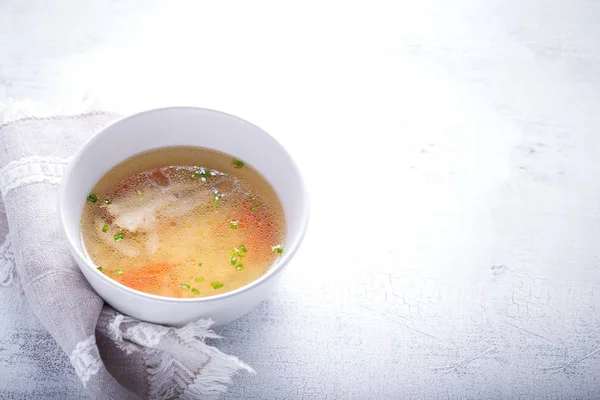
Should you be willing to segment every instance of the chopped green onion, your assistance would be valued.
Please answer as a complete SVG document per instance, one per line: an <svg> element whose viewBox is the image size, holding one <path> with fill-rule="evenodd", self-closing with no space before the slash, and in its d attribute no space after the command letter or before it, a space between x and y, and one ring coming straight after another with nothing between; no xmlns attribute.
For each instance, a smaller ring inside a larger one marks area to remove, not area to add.
<svg viewBox="0 0 600 400"><path fill-rule="evenodd" d="M114 234L114 238L115 242L118 242L123 240L124 238L123 233L121 232Z"/></svg>
<svg viewBox="0 0 600 400"><path fill-rule="evenodd" d="M231 256L234 257L239 257L241 258L245 256L245 254L243 254L243 252L236 248L234 248L231 253Z"/></svg>
<svg viewBox="0 0 600 400"><path fill-rule="evenodd" d="M279 254L283 253L284 249L282 245L280 244L281 245L272 246L272 252L275 253L279 253Z"/></svg>
<svg viewBox="0 0 600 400"><path fill-rule="evenodd" d="M103 272L103 268L100 266L101 267L97 267L97 269L98 271Z"/></svg>
<svg viewBox="0 0 600 400"><path fill-rule="evenodd" d="M232 256L230 260L231 265L236 265L236 264L238 260L238 258L234 256Z"/></svg>
<svg viewBox="0 0 600 400"><path fill-rule="evenodd" d="M112 203L112 201L108 199L103 202L107 205L113 204Z"/></svg>
<svg viewBox="0 0 600 400"><path fill-rule="evenodd" d="M105 224L102 229L102 232L106 233L108 231L109 227L109 225L107 224Z"/></svg>
<svg viewBox="0 0 600 400"><path fill-rule="evenodd" d="M233 229L237 229L238 227L238 221L230 221L230 227Z"/></svg>
<svg viewBox="0 0 600 400"><path fill-rule="evenodd" d="M259 209L261 207L258 205L254 205L256 206L252 206L250 209L251 212L253 212Z"/></svg>
<svg viewBox="0 0 600 400"><path fill-rule="evenodd" d="M215 207L219 202L219 201L223 194L217 191L216 193L215 191L215 196L213 200L212 199L212 203Z"/></svg>
<svg viewBox="0 0 600 400"><path fill-rule="evenodd" d="M87 200L93 203L95 203L98 199L99 198L96 194L92 193L90 193L87 198Z"/></svg>
<svg viewBox="0 0 600 400"><path fill-rule="evenodd" d="M236 269L238 270L242 270L244 267L244 265L240 263L241 264L236 265Z"/></svg>
<svg viewBox="0 0 600 400"><path fill-rule="evenodd" d="M185 283L181 283L180 286L180 288L188 290L186 289L190 289L190 285L189 285Z"/></svg>
<svg viewBox="0 0 600 400"><path fill-rule="evenodd" d="M124 274L123 273L123 269L117 269L116 271L115 269L115 274L120 275Z"/></svg>
<svg viewBox="0 0 600 400"><path fill-rule="evenodd" d="M202 262L199 262L198 265L200 267L202 267Z"/></svg>
<svg viewBox="0 0 600 400"><path fill-rule="evenodd" d="M211 176L211 174L203 168L201 168L201 169L195 172L194 173L192 177L193 178L200 178L205 181L205 180Z"/></svg>
<svg viewBox="0 0 600 400"><path fill-rule="evenodd" d="M241 244L243 245L240 245L240 250L245 253L246 252L248 251L245 245Z"/></svg>
<svg viewBox="0 0 600 400"><path fill-rule="evenodd" d="M195 288L193 288L191 289L192 293L194 293L195 295L199 295L201 294L199 290Z"/></svg>
<svg viewBox="0 0 600 400"><path fill-rule="evenodd" d="M245 163L238 159L233 159L232 162L233 167L239 169L243 167Z"/></svg>
<svg viewBox="0 0 600 400"><path fill-rule="evenodd" d="M200 283L204 281L205 280L204 277L198 277L193 280L197 283Z"/></svg>
<svg viewBox="0 0 600 400"><path fill-rule="evenodd" d="M211 285L215 290L223 287L224 285L223 283L219 282L212 282Z"/></svg>

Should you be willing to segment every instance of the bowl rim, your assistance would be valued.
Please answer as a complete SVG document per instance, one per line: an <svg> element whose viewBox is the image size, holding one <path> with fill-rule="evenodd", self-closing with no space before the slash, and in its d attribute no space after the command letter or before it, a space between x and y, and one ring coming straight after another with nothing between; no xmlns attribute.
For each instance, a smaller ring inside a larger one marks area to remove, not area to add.
<svg viewBox="0 0 600 400"><path fill-rule="evenodd" d="M60 183L58 194L58 216L60 225L71 252L80 268L82 263L93 273L99 274L101 279L123 292L133 295L162 302L173 303L202 303L221 300L238 295L255 287L272 278L283 270L296 253L305 236L308 226L310 207L309 197L304 180L295 161L284 146L272 136L260 127L232 114L208 108L188 106L170 106L150 109L119 118L96 131L92 136L82 144L69 162ZM188 110L211 114L217 114L234 119L243 124L248 124L277 144L288 158L292 168L298 177L305 206L301 213L300 220L300 230L295 241L290 244L286 243L286 251L270 268L266 273L249 283L237 289L221 294L197 298L175 298L155 295L147 293L128 287L98 271L96 266L71 239L67 232L65 215L62 208L64 203L63 199L67 197L66 186L71 174L81 160L83 151L94 145L107 130L127 120L147 114L169 112L175 110Z"/></svg>

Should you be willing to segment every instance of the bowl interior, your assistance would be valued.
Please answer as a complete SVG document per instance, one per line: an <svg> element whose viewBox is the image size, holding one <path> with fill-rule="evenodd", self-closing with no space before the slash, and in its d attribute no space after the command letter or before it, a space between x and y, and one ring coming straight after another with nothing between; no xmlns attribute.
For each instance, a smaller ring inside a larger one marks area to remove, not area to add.
<svg viewBox="0 0 600 400"><path fill-rule="evenodd" d="M78 258L85 260L89 268L94 268L93 263L83 256L79 225L83 206L87 196L98 180L115 165L138 153L152 149L171 146L201 146L221 151L241 159L254 167L268 180L278 195L284 210L287 226L286 250L282 258L265 276L286 263L293 255L301 242L308 220L308 206L307 195L298 169L286 150L268 134L259 128L245 121L227 114L211 110L195 108L165 108L136 114L113 123L91 138L74 157L64 177L59 195L59 203L61 222L72 250L78 253Z"/></svg>

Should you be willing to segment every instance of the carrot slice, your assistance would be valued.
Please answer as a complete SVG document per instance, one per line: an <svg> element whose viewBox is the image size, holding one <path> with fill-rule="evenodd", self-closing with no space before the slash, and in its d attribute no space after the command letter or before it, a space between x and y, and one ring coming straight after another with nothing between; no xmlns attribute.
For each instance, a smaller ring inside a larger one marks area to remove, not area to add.
<svg viewBox="0 0 600 400"><path fill-rule="evenodd" d="M239 219L239 229L246 229L253 233L246 239L247 243L244 243L248 250L247 257L247 261L257 261L268 257L272 254L271 250L271 246L275 244L275 237L274 218L267 212L251 212L248 207L244 207L242 214Z"/></svg>
<svg viewBox="0 0 600 400"><path fill-rule="evenodd" d="M128 287L148 293L172 297L180 297L180 292L175 285L176 279L177 265L169 263L160 263L138 268L130 269L120 276L115 279Z"/></svg>

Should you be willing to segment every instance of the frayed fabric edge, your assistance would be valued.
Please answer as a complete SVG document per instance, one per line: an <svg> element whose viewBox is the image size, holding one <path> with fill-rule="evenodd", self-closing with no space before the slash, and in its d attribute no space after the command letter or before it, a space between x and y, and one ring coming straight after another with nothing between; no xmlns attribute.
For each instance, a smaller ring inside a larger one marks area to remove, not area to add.
<svg viewBox="0 0 600 400"><path fill-rule="evenodd" d="M209 399L218 399L221 394L225 393L232 382L232 377L239 372L243 370L253 374L257 373L252 368L234 356L229 356L210 346L206 346L210 351L210 361L203 367L202 372L195 377L193 383L188 386L179 397L180 400Z"/></svg>
<svg viewBox="0 0 600 400"><path fill-rule="evenodd" d="M102 314L106 322L105 335L115 342L117 346L127 353L138 352L142 354L145 362L148 374L147 378L149 386L147 394L148 399L178 398L183 399L218 399L228 388L232 381L232 377L240 371L255 372L251 367L234 356L227 355L216 348L205 344L205 338L220 338L210 328L214 322L210 320L200 320L177 329L141 322L113 311L107 312L105 307ZM186 356L193 356L194 352L200 356L204 356L208 359L200 368L185 374L187 379L175 379L177 375L184 372L178 359L167 349L161 348L148 341L140 342L136 338L126 333L138 324L143 324L146 329L153 327L162 334L166 331L177 338L180 345L184 346ZM179 382L178 388L173 386L173 382Z"/></svg>
<svg viewBox="0 0 600 400"><path fill-rule="evenodd" d="M217 399L227 391L228 387L232 382L232 377L239 372L244 370L250 373L256 373L252 368L234 356L227 355L216 348L208 345L204 342L204 338L220 338L209 329L213 322L209 320L200 320L195 323L191 323L182 328L172 330L171 334L177 336L185 346L190 354L203 355L207 357L207 361L189 376L191 382L184 386L176 387L172 386L176 374L181 373L178 360L168 356L165 351L160 351L153 349L147 349L144 357L146 362L150 389L148 395L148 399L163 399L175 397L182 400L205 399Z"/></svg>

